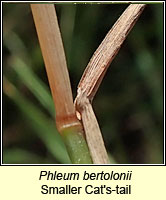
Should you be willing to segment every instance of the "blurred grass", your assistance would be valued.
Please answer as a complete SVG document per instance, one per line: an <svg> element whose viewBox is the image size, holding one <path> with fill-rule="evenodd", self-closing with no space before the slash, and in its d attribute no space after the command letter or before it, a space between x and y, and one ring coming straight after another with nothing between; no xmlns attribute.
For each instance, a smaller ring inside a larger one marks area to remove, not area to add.
<svg viewBox="0 0 166 200"><path fill-rule="evenodd" d="M111 163L127 163L131 164L140 163L163 163L163 4L150 4L145 9L142 15L120 50L107 73L101 86L94 100L94 107L103 135L107 150L110 156ZM4 89L3 102L3 163L70 163L66 150L60 136L56 130L54 117L55 113L52 99L38 41L29 4L14 3L16 4L3 3L3 75L4 79L3 84ZM74 97L76 94L76 88L80 78L90 58L108 31L127 6L126 4L57 4L56 9L64 44Z"/></svg>

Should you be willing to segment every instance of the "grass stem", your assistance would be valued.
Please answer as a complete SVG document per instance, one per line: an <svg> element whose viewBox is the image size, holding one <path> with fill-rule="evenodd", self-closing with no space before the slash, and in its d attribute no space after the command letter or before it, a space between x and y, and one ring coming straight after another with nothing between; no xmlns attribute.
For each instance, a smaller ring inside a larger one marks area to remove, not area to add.
<svg viewBox="0 0 166 200"><path fill-rule="evenodd" d="M87 164L92 163L90 155L87 144L85 139L83 130L82 125L76 116L75 112L75 108L73 102L72 94L69 77L63 45L59 28L56 14L54 4L31 4L31 7L36 28L42 52L44 60L49 82L52 94L54 101L56 113L56 124L59 131L63 137L69 153L69 155L73 163L85 163Z"/></svg>

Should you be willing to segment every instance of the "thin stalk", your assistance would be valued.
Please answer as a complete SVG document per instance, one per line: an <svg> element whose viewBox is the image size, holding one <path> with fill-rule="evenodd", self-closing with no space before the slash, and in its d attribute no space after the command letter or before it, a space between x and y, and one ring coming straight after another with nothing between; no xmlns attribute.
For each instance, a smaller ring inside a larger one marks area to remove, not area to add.
<svg viewBox="0 0 166 200"><path fill-rule="evenodd" d="M70 158L73 163L82 163L91 164L92 162L90 154L86 142L82 125L76 116L75 112L75 108L73 102L72 94L65 56L63 46L56 15L55 8L53 4L31 4L31 7L34 20L39 40L43 57L52 94L55 106L56 114L56 123L58 131L60 132L63 138L67 148Z"/></svg>

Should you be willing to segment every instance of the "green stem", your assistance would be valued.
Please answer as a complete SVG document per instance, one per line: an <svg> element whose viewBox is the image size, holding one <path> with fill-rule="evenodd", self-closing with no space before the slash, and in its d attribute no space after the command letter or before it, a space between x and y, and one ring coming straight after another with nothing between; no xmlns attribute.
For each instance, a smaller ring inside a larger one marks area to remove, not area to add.
<svg viewBox="0 0 166 200"><path fill-rule="evenodd" d="M78 129L78 127L73 126L75 127L66 128L61 132L62 136L68 152L71 160L73 164L92 164L92 161L87 144L83 135L82 131Z"/></svg>

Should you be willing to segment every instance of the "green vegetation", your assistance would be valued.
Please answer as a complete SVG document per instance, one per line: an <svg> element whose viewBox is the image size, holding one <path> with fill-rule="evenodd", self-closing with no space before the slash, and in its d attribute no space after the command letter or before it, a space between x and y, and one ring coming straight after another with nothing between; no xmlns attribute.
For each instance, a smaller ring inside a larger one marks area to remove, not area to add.
<svg viewBox="0 0 166 200"><path fill-rule="evenodd" d="M163 4L151 4L146 7L138 21L126 40L107 73L99 90L94 100L93 106L103 135L107 150L114 157L110 157L111 163L163 163ZM3 163L70 163L67 152L60 136L55 127L55 113L46 73L29 4L13 3L3 3L3 10L3 91ZM73 94L74 98L76 94L76 88L83 72L90 58L108 31L127 6L124 4L75 4L57 4L56 9L65 49L72 87Z"/></svg>

